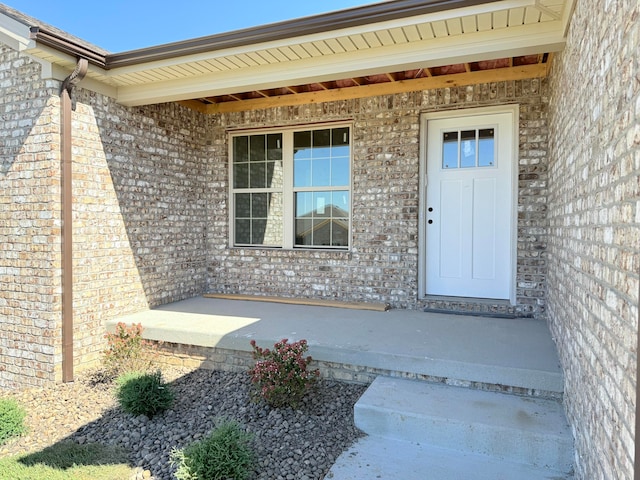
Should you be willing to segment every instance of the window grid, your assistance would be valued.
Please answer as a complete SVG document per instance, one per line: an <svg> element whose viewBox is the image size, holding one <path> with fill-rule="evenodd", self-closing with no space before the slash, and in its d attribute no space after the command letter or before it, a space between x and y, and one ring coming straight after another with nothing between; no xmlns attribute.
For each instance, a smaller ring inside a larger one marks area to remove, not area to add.
<svg viewBox="0 0 640 480"><path fill-rule="evenodd" d="M479 128L470 130L462 130L446 131L442 133L442 168L447 169L470 168L479 168L494 167L496 155L495 150L496 141L495 134L495 128Z"/></svg>
<svg viewBox="0 0 640 480"><path fill-rule="evenodd" d="M348 249L350 245L351 199L351 150L350 125L332 126L232 135L230 140L231 208L231 245L249 247L309 248Z"/></svg>

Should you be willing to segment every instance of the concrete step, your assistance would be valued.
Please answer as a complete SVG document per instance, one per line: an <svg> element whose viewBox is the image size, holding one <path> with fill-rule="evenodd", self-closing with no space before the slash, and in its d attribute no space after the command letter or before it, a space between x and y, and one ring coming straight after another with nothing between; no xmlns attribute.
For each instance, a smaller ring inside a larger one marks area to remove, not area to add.
<svg viewBox="0 0 640 480"><path fill-rule="evenodd" d="M554 400L517 396L417 381L383 377L378 377L354 406L355 425L369 435L395 440L405 441L477 455L489 456L501 461L512 462L569 474L572 468L573 447L571 433L561 404Z"/></svg>
<svg viewBox="0 0 640 480"><path fill-rule="evenodd" d="M573 476L543 468L538 468L527 465L497 460L486 456L439 448L419 445L380 437L368 436L360 440L340 456L325 478L333 480L362 480L366 479L389 480L461 480L465 479L482 480L570 480Z"/></svg>

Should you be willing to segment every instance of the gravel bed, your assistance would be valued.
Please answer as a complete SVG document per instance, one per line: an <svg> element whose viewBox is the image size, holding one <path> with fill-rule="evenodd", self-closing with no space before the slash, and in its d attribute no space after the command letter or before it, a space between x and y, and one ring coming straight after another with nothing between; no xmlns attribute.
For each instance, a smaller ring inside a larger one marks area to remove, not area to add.
<svg viewBox="0 0 640 480"><path fill-rule="evenodd" d="M168 456L173 448L181 448L207 434L221 417L235 420L243 424L254 436L254 450L258 458L253 480L322 480L338 456L362 435L353 423L353 405L364 391L366 386L321 380L305 398L299 409L273 409L260 402L250 401L250 382L247 374L205 370L184 370L172 369L163 371L164 379L170 383L176 394L176 402L172 409L151 418L132 416L121 411L114 399L112 385L94 382L95 376L83 375L73 383L9 393L27 410L28 435L0 447L0 456L10 455L36 451L63 439L71 439L79 443L96 442L124 447L131 452L131 463L138 468L138 478L145 469L157 480L174 479Z"/></svg>

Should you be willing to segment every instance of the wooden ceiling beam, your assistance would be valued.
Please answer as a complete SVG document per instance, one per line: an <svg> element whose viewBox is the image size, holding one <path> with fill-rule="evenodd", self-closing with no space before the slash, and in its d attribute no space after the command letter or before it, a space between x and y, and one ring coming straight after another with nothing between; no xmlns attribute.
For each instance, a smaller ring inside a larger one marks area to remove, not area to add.
<svg viewBox="0 0 640 480"><path fill-rule="evenodd" d="M546 69L546 75L544 76L548 76L552 67L552 61L554 57L554 56L553 52L549 52L547 56L547 58L546 63L542 64L542 63L539 65L544 65Z"/></svg>
<svg viewBox="0 0 640 480"><path fill-rule="evenodd" d="M277 107L309 104L393 94L441 88L456 87L487 83L546 77L548 73L548 62L544 64L537 64L436 76L357 86L302 93L295 95L285 95L239 101L205 105L197 101L180 102L181 104L207 114L214 114L244 111ZM201 104L196 109L194 104Z"/></svg>

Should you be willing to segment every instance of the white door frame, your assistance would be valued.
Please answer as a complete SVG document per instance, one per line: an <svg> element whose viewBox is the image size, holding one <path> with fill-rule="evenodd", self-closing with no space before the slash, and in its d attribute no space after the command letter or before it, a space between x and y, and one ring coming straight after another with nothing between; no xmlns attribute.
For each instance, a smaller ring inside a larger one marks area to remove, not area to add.
<svg viewBox="0 0 640 480"><path fill-rule="evenodd" d="M509 300L512 306L516 304L517 232L517 216L518 162L519 138L518 132L519 122L519 105L505 105L423 113L420 117L420 128L419 197L418 280L419 299L426 299L426 269L428 252L426 252L426 195L428 186L427 171L427 128L429 120L486 115L504 113L511 114L513 130L512 177L510 197L511 211L511 278L509 290Z"/></svg>

